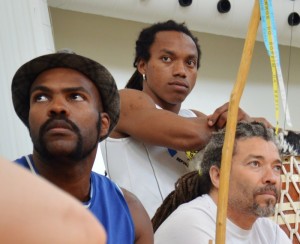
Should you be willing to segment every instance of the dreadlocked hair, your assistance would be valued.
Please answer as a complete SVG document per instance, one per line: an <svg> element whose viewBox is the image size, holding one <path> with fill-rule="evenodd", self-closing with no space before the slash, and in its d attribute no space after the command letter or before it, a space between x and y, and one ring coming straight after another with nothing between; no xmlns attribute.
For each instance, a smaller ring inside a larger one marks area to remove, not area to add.
<svg viewBox="0 0 300 244"><path fill-rule="evenodd" d="M126 85L125 88L128 88L142 91L143 89L143 80L142 76L137 69L135 71Z"/></svg>
<svg viewBox="0 0 300 244"><path fill-rule="evenodd" d="M177 180L175 184L175 190L170 193L165 199L162 204L157 210L154 216L151 221L152 221L153 228L154 232L158 229L161 224L166 220L168 216L178 208L181 204L186 203L205 193L209 192L209 185L204 183L206 176L202 175L200 176L198 171L193 171L186 174Z"/></svg>

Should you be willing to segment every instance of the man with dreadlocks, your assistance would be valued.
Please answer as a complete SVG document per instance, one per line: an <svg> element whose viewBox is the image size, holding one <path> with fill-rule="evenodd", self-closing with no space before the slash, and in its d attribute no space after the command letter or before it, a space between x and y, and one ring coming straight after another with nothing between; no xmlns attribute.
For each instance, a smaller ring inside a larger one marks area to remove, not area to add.
<svg viewBox="0 0 300 244"><path fill-rule="evenodd" d="M196 82L197 71L200 66L200 59L201 53L199 44L197 39L184 24L179 24L173 21L168 21L154 24L142 30L136 43L136 55L134 63L136 70L124 90L120 90L121 109L120 118L116 127L107 139L100 144L108 176L119 185L134 193L141 201L151 218L166 196L171 192L176 181L183 175L188 172L188 158L185 151L199 150L205 147L210 138L212 131L218 128L222 128L226 123L228 107L227 103L216 110L210 117L198 111L181 108L181 104L191 92ZM252 119L240 108L238 119L247 120Z"/></svg>
<svg viewBox="0 0 300 244"><path fill-rule="evenodd" d="M226 239L226 243L235 244L241 243L270 244L292 243L281 228L267 217L274 214L275 206L280 194L280 185L281 161L278 146L273 131L268 129L261 123L256 122L248 123L239 121L236 131L229 187ZM156 244L168 243L177 244L207 243L215 239L217 206L220 177L220 166L225 133L224 129L213 134L211 139L205 149L199 172L192 172L180 178L176 184L175 192L170 193L156 213L152 220L154 227Z"/></svg>

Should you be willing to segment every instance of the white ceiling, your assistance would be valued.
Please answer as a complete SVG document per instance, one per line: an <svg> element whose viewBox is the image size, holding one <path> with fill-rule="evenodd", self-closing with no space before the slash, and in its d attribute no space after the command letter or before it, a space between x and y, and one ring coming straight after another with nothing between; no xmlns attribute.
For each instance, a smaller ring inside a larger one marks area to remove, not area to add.
<svg viewBox="0 0 300 244"><path fill-rule="evenodd" d="M128 20L136 21L146 23L152 23L169 19L173 19L179 22L185 22L191 30L202 32L241 38L245 38L251 14L253 8L254 0L230 0L231 4L231 10L225 14L220 14L217 10L217 4L219 0L194 0L190 6L186 7L181 7L177 0L47 0L49 6L70 10L94 14ZM300 0L272 0L279 44L291 46L300 47L300 24L293 27L289 26L287 21L288 17L291 12L296 12L300 15ZM259 27L257 39L262 41L261 27Z"/></svg>

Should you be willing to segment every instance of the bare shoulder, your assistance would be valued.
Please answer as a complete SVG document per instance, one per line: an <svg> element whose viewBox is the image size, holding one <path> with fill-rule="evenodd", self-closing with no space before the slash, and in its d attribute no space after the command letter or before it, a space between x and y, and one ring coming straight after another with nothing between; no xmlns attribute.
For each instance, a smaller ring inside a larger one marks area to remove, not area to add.
<svg viewBox="0 0 300 244"><path fill-rule="evenodd" d="M122 191L124 195L124 197L127 203L134 222L135 228L135 243L140 244L151 244L154 242L153 235L153 230L151 222L149 217L145 209L138 198L132 193L123 188L122 187Z"/></svg>
<svg viewBox="0 0 300 244"><path fill-rule="evenodd" d="M126 137L131 136L137 131L137 126L144 127L143 123L138 123L138 122L145 114L149 114L149 112L157 110L154 102L151 97L144 92L138 90L132 89L123 89L119 90L120 98L120 117L118 122L116 126L110 135L110 137L115 138L122 138ZM137 122L134 125L133 122L133 121ZM141 128L142 131L146 128Z"/></svg>
<svg viewBox="0 0 300 244"><path fill-rule="evenodd" d="M121 89L119 91L121 103L121 107L127 107L127 105L130 109L147 108L155 108L155 104L151 97L149 95L142 91L133 89Z"/></svg>

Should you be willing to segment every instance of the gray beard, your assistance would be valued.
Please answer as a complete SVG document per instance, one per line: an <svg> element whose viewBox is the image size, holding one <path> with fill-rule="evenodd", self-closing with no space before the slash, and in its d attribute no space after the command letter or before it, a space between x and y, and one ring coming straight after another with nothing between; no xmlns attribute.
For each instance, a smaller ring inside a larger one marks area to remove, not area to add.
<svg viewBox="0 0 300 244"><path fill-rule="evenodd" d="M252 208L253 213L259 217L267 217L271 216L275 214L275 206L273 205L271 200L270 199L267 203L267 206L263 207L260 206L256 203L253 204L253 210Z"/></svg>

